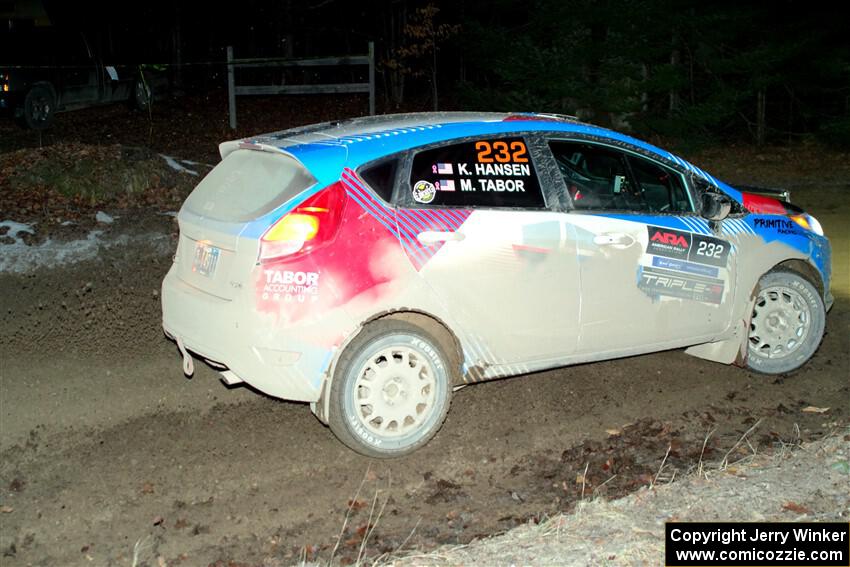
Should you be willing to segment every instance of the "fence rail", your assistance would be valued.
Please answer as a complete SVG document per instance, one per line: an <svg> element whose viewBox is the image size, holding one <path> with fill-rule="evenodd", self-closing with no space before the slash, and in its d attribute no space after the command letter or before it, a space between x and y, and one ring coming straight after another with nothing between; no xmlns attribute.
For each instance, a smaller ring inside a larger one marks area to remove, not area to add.
<svg viewBox="0 0 850 567"><path fill-rule="evenodd" d="M369 115L375 115L375 62L373 42L369 42L368 54L363 55L301 59L262 58L234 59L232 46L227 46L227 68L229 119L231 129L235 130L237 125L236 110L236 95L314 94L355 93L369 93ZM237 68L314 67L357 66L355 65L368 65L368 82L309 84L293 85L289 84L275 85L236 85L235 72Z"/></svg>

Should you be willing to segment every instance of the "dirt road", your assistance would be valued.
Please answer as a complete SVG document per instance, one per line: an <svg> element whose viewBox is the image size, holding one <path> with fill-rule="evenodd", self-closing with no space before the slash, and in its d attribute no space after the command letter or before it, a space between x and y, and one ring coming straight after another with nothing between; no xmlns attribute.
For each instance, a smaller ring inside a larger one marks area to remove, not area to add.
<svg viewBox="0 0 850 567"><path fill-rule="evenodd" d="M678 351L581 366L479 385L458 391L445 426L434 441L413 456L390 462L370 461L347 450L301 405L269 399L244 388L225 388L212 370L199 364L193 379L183 378L176 350L160 333L158 288L171 256L139 234L128 246L111 248L96 259L60 269L0 277L0 549L2 565L132 565L134 547L144 565L169 565L288 564L303 559L354 561L370 523L375 526L363 551L370 557L391 551L459 542L510 528L531 518L571 509L582 495L617 497L652 481L669 447L670 453L659 483L696 465L707 433L713 430L704 456L723 455L752 425L759 424L740 453L768 449L779 440L812 439L847 419L850 408L850 276L848 272L848 185L830 181L811 193L798 186L797 200L817 215L834 241L836 305L828 318L826 339L814 359L794 376L771 378L689 357ZM802 412L807 405L830 409L824 413Z"/></svg>

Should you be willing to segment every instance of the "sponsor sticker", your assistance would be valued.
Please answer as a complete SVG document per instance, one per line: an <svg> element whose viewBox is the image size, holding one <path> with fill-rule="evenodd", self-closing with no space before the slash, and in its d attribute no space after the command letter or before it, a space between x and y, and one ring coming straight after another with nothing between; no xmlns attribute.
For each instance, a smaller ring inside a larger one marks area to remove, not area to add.
<svg viewBox="0 0 850 567"><path fill-rule="evenodd" d="M680 231L666 228L652 226L648 226L648 243L646 252L650 254L683 260L687 260L690 252L692 242L690 233Z"/></svg>
<svg viewBox="0 0 850 567"><path fill-rule="evenodd" d="M758 229L759 228L773 230L781 234L800 234L799 226L792 221L785 218L757 218L753 220L753 226Z"/></svg>
<svg viewBox="0 0 850 567"><path fill-rule="evenodd" d="M307 301L317 301L319 296L319 280L320 274L316 272L311 272L269 269L264 271L265 280L263 288L262 298L267 300L303 303Z"/></svg>
<svg viewBox="0 0 850 567"><path fill-rule="evenodd" d="M709 236L694 234L664 227L648 226L648 243L646 253L653 255L694 263L720 267L726 266L731 245L726 241Z"/></svg>
<svg viewBox="0 0 850 567"><path fill-rule="evenodd" d="M652 266L662 268L699 275L711 277L717 277L719 273L719 269L715 267L701 265L672 259L659 256L655 256L652 260Z"/></svg>
<svg viewBox="0 0 850 567"><path fill-rule="evenodd" d="M436 188L431 182L420 180L415 183L412 191L413 197L416 202L426 204L430 203L434 200L436 193Z"/></svg>
<svg viewBox="0 0 850 567"><path fill-rule="evenodd" d="M724 288L723 280L687 274L661 269L642 267L638 273L638 287L651 297L666 296L688 299L706 303L721 304Z"/></svg>

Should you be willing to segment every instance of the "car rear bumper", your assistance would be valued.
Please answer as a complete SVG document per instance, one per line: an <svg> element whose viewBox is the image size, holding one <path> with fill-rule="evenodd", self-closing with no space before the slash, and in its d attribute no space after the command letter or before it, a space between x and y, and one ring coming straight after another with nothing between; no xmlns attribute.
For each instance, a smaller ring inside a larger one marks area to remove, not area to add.
<svg viewBox="0 0 850 567"><path fill-rule="evenodd" d="M329 349L315 347L298 339L296 328L282 334L280 329L265 327L269 322L253 319L255 312L238 299L227 300L211 295L185 283L178 277L176 267L171 268L162 283L163 330L173 340L179 340L186 349L225 371L224 377L228 385L242 381L272 396L295 401L313 402L318 400L332 353Z"/></svg>

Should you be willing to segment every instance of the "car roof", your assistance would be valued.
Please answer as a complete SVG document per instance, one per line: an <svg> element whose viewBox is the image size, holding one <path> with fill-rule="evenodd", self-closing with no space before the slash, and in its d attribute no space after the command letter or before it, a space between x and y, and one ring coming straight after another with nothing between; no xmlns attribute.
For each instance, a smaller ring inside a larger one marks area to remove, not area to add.
<svg viewBox="0 0 850 567"><path fill-rule="evenodd" d="M571 116L545 114L490 112L420 112L410 113L367 116L307 125L254 137L253 140L281 147L331 139L346 139L403 130L415 131L426 128L455 123L473 124L478 123L498 123L506 121L531 119L536 120L565 121L578 122L577 118Z"/></svg>
<svg viewBox="0 0 850 567"><path fill-rule="evenodd" d="M250 147L287 153L299 160L322 183L330 183L339 178L343 168L356 169L362 165L391 154L430 144L478 135L497 135L532 131L563 132L622 146L626 145L662 161L690 172L721 188L736 199L740 199L739 192L678 156L633 137L611 130L582 122L575 117L556 114L489 112L424 112L370 116L303 126L221 144L222 158L239 147Z"/></svg>

